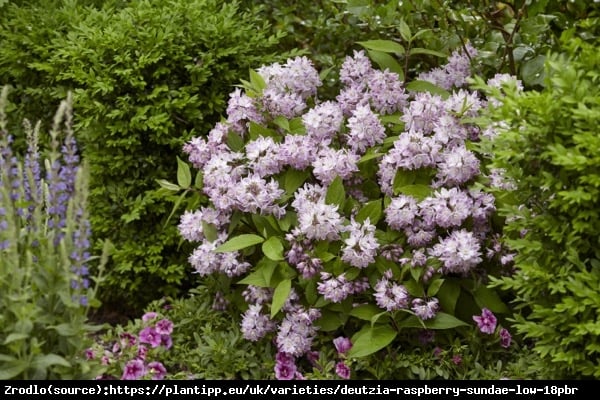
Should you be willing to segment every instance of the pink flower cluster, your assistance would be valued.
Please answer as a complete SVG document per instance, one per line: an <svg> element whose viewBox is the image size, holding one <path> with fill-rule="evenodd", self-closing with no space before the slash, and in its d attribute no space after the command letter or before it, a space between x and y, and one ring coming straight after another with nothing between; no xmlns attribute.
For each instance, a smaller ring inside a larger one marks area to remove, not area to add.
<svg viewBox="0 0 600 400"><path fill-rule="evenodd" d="M128 359L123 368L120 380L133 380L144 379L161 380L165 378L167 371L164 365L158 361L150 361L151 357L157 357L159 351L169 350L172 346L171 334L175 325L169 320L161 317L155 312L147 312L142 317L142 327L137 336L128 332L120 333L119 341L114 343L109 349L105 349L101 358L102 364L110 368L118 365L121 359ZM86 359L94 358L98 352L94 349L86 349ZM97 379L105 379L105 376L101 376Z"/></svg>

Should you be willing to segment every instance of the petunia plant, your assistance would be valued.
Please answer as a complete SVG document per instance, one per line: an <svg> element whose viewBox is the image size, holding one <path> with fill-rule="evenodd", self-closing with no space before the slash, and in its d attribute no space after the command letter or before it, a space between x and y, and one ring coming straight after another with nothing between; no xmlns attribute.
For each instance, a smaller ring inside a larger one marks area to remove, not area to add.
<svg viewBox="0 0 600 400"><path fill-rule="evenodd" d="M451 54L448 64L407 83L384 65L403 49L396 42L377 40L360 43L371 54L387 55L376 59L383 69L375 68L362 49L347 57L339 72L341 90L334 99L319 99L322 77L308 58L299 57L250 71L250 78L230 94L226 117L204 137L196 137L183 146L196 173L180 160L177 184L159 181L166 190L198 191L204 203L198 210L187 210L180 218L179 230L184 239L198 244L188 261L200 276L218 274L234 312L243 313L241 329L245 338L252 341L273 339L277 349L275 372L278 379L302 378L301 365L308 365L319 345L333 346L332 338L345 336L344 357L335 367L338 377L351 378L351 362L386 348L396 347L411 337L441 329L450 341L475 330L473 317L484 308L501 314L509 311L497 294L485 287L488 272L501 273L508 262L494 224L495 198L481 189L501 179L501 171L488 171L471 147L484 134L473 121L488 101L467 87L471 58L477 50L468 44Z"/></svg>

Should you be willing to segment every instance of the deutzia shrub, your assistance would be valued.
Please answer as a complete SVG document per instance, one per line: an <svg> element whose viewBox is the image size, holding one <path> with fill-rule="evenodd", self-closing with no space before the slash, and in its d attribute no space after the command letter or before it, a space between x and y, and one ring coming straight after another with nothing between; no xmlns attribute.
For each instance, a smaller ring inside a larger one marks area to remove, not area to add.
<svg viewBox="0 0 600 400"><path fill-rule="evenodd" d="M367 368L360 358L406 345L419 346L418 338L441 331L438 339L424 342L448 347L455 339L469 341L478 333L473 318L485 308L500 314L509 311L500 298L485 286L488 272L502 269L499 260L503 254L492 221L496 199L480 189L490 180L470 145L483 134L472 121L486 105L486 99L464 86L470 73L469 60L463 52L454 52L442 73L429 73L408 84L388 70L377 70L362 50L346 58L339 73L342 88L334 100L318 97L321 78L309 59L301 57L259 68L230 95L226 118L217 124L206 138L193 138L183 147L197 173L195 186L207 198L203 207L182 214L179 226L182 237L197 245L188 262L199 275L219 274L233 311L242 314L241 330L247 341L273 340L277 350L274 376L279 379L302 378L316 362L315 351L333 347L333 338L347 336L352 346L332 369L342 378L356 377L356 370ZM161 181L162 186L174 190L191 187L192 173L184 163L179 163L178 185ZM497 333L491 353L503 350ZM362 44L381 47L381 40Z"/></svg>

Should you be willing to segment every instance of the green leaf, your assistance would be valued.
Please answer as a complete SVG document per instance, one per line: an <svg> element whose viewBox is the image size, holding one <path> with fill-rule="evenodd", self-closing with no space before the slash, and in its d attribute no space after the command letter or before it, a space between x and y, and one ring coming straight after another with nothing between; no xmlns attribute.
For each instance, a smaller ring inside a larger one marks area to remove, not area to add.
<svg viewBox="0 0 600 400"><path fill-rule="evenodd" d="M432 297L436 295L444 282L444 279L437 279L433 281L432 281L429 286L427 290L427 296Z"/></svg>
<svg viewBox="0 0 600 400"><path fill-rule="evenodd" d="M344 323L340 317L340 313L331 311L326 309L321 309L321 317L315 321L315 325L319 327L319 331L326 332L331 332L336 330Z"/></svg>
<svg viewBox="0 0 600 400"><path fill-rule="evenodd" d="M274 271L277 266L277 263L270 260L265 257L256 265L256 270L249 274L244 278L237 282L239 284L244 284L257 286L262 287L270 287L270 282Z"/></svg>
<svg viewBox="0 0 600 400"><path fill-rule="evenodd" d="M528 85L543 85L545 76L545 65L546 57L543 55L539 55L525 62L521 66L521 74L523 78L523 82Z"/></svg>
<svg viewBox="0 0 600 400"><path fill-rule="evenodd" d="M364 47L368 50L373 50L386 53L394 53L399 55L404 54L405 50L403 46L396 42L389 40L371 40L367 41L356 42L360 45Z"/></svg>
<svg viewBox="0 0 600 400"><path fill-rule="evenodd" d="M3 363L0 372L0 380L9 380L14 378L18 376L27 369L28 365L26 361L22 360L15 360L8 363Z"/></svg>
<svg viewBox="0 0 600 400"><path fill-rule="evenodd" d="M374 159L382 156L386 154L385 153L381 153L373 152L372 153L368 153L361 157L357 164L359 164L363 163L372 159Z"/></svg>
<svg viewBox="0 0 600 400"><path fill-rule="evenodd" d="M326 193L326 203L333 205L338 205L340 209L342 209L345 201L345 191L342 180L338 175L329 186Z"/></svg>
<svg viewBox="0 0 600 400"><path fill-rule="evenodd" d="M267 87L266 83L263 78L259 73L252 69L249 70L250 82L251 84L253 89L259 94Z"/></svg>
<svg viewBox="0 0 600 400"><path fill-rule="evenodd" d="M216 252L227 252L236 251L242 249L264 242L264 238L260 236L253 234L244 234L237 236L230 239L215 249Z"/></svg>
<svg viewBox="0 0 600 400"><path fill-rule="evenodd" d="M192 182L192 177L189 165L187 164L178 157L177 158L177 162L178 166L177 173L177 181L180 187L186 189L190 187Z"/></svg>
<svg viewBox="0 0 600 400"><path fill-rule="evenodd" d="M207 222L203 220L202 222L202 226L203 234L205 237L209 242L214 242L218 237L218 231L215 225Z"/></svg>
<svg viewBox="0 0 600 400"><path fill-rule="evenodd" d="M232 131L228 132L227 140L227 144L230 149L235 152L240 152L244 147L244 142L242 138L236 133Z"/></svg>
<svg viewBox="0 0 600 400"><path fill-rule="evenodd" d="M276 116L273 121L274 123L285 131L288 132L290 132L290 123L288 119L282 116Z"/></svg>
<svg viewBox="0 0 600 400"><path fill-rule="evenodd" d="M428 329L440 330L449 329L461 326L468 326L468 324L447 313L440 312L432 319L423 321L416 316L412 315L404 320L397 323L399 327L408 328L423 328L424 325Z"/></svg>
<svg viewBox="0 0 600 400"><path fill-rule="evenodd" d="M48 354L44 355L39 355L34 358L32 365L35 368L46 369L53 365L58 365L66 367L71 367L71 364L67 360L60 356L55 354Z"/></svg>
<svg viewBox="0 0 600 400"><path fill-rule="evenodd" d="M406 22L402 19L400 19L398 27L400 33L403 39L407 42L411 42L412 40L412 36L410 28Z"/></svg>
<svg viewBox="0 0 600 400"><path fill-rule="evenodd" d="M258 124L252 121L250 121L249 126L249 135L251 139L255 140L259 137L277 137L278 135L274 130L267 128L260 124Z"/></svg>
<svg viewBox="0 0 600 400"><path fill-rule="evenodd" d="M266 257L274 261L279 261L284 259L283 252L284 248L282 243L278 236L273 236L262 243L262 250Z"/></svg>
<svg viewBox="0 0 600 400"><path fill-rule="evenodd" d="M382 69L384 70L386 69L399 75L400 82L404 80L404 72L402 67L395 58L387 53L374 50L368 50L369 57Z"/></svg>
<svg viewBox="0 0 600 400"><path fill-rule="evenodd" d="M283 279L277 286L274 291L272 303L271 308L271 319L275 316L283 306L288 298L291 290L291 279Z"/></svg>
<svg viewBox="0 0 600 400"><path fill-rule="evenodd" d="M415 184L411 185L403 186L399 188L398 192L402 194L407 195L414 197L419 200L422 200L427 197L430 196L433 190L430 186L421 184Z"/></svg>
<svg viewBox="0 0 600 400"><path fill-rule="evenodd" d="M406 85L406 89L411 91L422 92L428 92L434 95L438 95L442 97L443 100L447 99L450 95L450 93L441 87L437 86L430 82L421 80L414 80Z"/></svg>
<svg viewBox="0 0 600 400"><path fill-rule="evenodd" d="M355 218L356 221L362 223L368 218L371 224L376 225L379 221L383 213L382 210L382 203L381 199L378 200L370 201L358 212Z"/></svg>
<svg viewBox="0 0 600 400"><path fill-rule="evenodd" d="M397 333L394 329L387 325L373 326L369 325L357 332L352 338L353 345L347 354L347 358L357 358L366 356L374 353L388 346L396 337Z"/></svg>
<svg viewBox="0 0 600 400"><path fill-rule="evenodd" d="M10 343L16 341L29 338L29 335L24 333L10 333L5 339L3 343L5 345Z"/></svg>
<svg viewBox="0 0 600 400"><path fill-rule="evenodd" d="M432 55L437 57L446 58L447 54L433 50L428 49L424 48L413 48L409 50L409 55L423 54Z"/></svg>
<svg viewBox="0 0 600 400"><path fill-rule="evenodd" d="M178 191L182 189L181 187L176 184L175 184L163 179L156 179L155 181L163 188L172 191Z"/></svg>
<svg viewBox="0 0 600 400"><path fill-rule="evenodd" d="M394 177L393 184L393 193L397 196L400 192L401 188L412 184L415 182L416 176L414 171L408 170L398 169Z"/></svg>
<svg viewBox="0 0 600 400"><path fill-rule="evenodd" d="M196 175L194 183L194 187L198 189L202 189L203 185L203 176L202 171L198 171L198 172Z"/></svg>
<svg viewBox="0 0 600 400"><path fill-rule="evenodd" d="M354 308L350 311L349 315L365 321L371 321L374 316L381 313L381 309L376 306L372 304L365 304Z"/></svg>
<svg viewBox="0 0 600 400"><path fill-rule="evenodd" d="M60 336L70 337L78 335L81 333L80 330L73 326L72 324L68 323L62 323L64 324L54 325L56 326L51 326L50 329L54 329Z"/></svg>
<svg viewBox="0 0 600 400"><path fill-rule="evenodd" d="M454 315L457 302L460 295L461 288L459 283L454 280L450 279L445 279L444 282L437 292L437 298L439 299L441 307L446 311Z"/></svg>
<svg viewBox="0 0 600 400"><path fill-rule="evenodd" d="M301 187L309 176L310 176L310 172L303 170L298 170L291 168L285 173L284 184L285 191L289 195L293 195L299 187Z"/></svg>
<svg viewBox="0 0 600 400"><path fill-rule="evenodd" d="M492 311L498 313L509 313L510 311L504 302L500 299L499 295L495 291L484 286L480 286L472 292L473 296L477 305L481 308L487 308Z"/></svg>

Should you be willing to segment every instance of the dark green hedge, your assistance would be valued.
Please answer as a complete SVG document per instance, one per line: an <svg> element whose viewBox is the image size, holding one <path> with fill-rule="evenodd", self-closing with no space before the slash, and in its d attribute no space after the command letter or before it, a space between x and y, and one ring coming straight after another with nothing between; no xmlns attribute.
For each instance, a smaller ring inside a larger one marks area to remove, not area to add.
<svg viewBox="0 0 600 400"><path fill-rule="evenodd" d="M175 294L190 276L187 259L190 249L180 248L176 216L164 225L174 204L157 195L156 179L168 179L176 174L176 156L181 154L182 144L193 136L207 133L223 112L233 85L252 68L286 58L289 54L277 54L276 46L282 35L270 35L271 30L256 11L240 8L237 3L216 0L110 1L100 8L92 2L64 1L52 6L46 1L33 2L29 5L7 4L2 9L0 41L0 84L11 84L15 89L12 93L13 114L44 118L70 90L74 95L75 127L85 156L91 164L91 191L90 204L92 228L95 238L109 238L116 246L104 285L105 300L138 307L163 294Z"/></svg>

